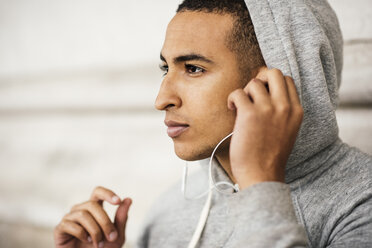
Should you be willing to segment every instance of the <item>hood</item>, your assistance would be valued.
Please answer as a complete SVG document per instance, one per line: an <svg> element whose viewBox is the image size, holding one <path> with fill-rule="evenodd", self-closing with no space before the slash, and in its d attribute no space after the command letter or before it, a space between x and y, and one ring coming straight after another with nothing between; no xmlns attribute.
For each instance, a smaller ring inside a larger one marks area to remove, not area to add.
<svg viewBox="0 0 372 248"><path fill-rule="evenodd" d="M306 162L306 167L317 166L311 164L321 162L310 158L320 153L327 153L326 149L331 149L331 144L338 143L338 128L335 113L338 103L338 90L340 85L343 60L343 40L336 15L326 0L245 0L251 17L262 54L266 63L269 68L279 68L284 74L293 77L304 111L304 118L293 150L287 164L287 172L307 160L314 160L310 163Z"/></svg>

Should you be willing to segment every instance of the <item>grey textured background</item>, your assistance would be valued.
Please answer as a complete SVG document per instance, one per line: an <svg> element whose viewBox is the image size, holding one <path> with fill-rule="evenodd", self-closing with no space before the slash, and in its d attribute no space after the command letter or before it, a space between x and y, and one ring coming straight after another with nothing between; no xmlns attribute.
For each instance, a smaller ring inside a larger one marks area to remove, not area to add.
<svg viewBox="0 0 372 248"><path fill-rule="evenodd" d="M153 105L161 79L161 72L157 69L159 52L162 44L167 23L174 14L178 1L170 0L157 1L143 0L108 1L90 0L0 0L0 247L40 248L53 246L52 229L73 204L87 200L94 187L100 185L111 188L121 196L131 196L134 200L128 225L128 248L135 239L144 215L158 194L181 177L183 162L174 155L171 141L166 135L163 123L163 114L154 110ZM341 106L337 113L342 139L372 155L372 0L331 0L331 4L338 14L345 41L344 55L345 61L342 86L340 92ZM116 209L106 206L111 215Z"/></svg>

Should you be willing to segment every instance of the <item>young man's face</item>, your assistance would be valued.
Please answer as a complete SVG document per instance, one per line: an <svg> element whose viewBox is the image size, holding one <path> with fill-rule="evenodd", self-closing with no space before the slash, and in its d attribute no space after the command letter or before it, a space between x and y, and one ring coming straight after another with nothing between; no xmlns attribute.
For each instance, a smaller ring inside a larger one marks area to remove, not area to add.
<svg viewBox="0 0 372 248"><path fill-rule="evenodd" d="M174 127L168 128L168 134L173 139L175 151L178 157L185 160L197 160L209 157L220 140L232 132L235 119L235 113L227 108L227 100L229 93L238 88L243 88L247 82L240 79L238 62L234 53L226 47L226 36L232 28L233 22L232 16L190 11L179 13L172 19L168 26L165 41L161 53L163 62L162 66L166 72L156 100L155 105L158 110L165 110L166 114L165 120L167 124ZM228 152L228 146L221 146L220 152ZM176 124L168 121L174 121L183 125Z"/></svg>

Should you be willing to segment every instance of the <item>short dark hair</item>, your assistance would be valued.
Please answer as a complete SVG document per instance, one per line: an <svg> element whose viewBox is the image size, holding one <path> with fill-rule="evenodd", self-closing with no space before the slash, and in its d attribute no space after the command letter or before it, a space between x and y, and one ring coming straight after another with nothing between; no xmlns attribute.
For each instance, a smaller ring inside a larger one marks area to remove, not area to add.
<svg viewBox="0 0 372 248"><path fill-rule="evenodd" d="M233 52L234 52L238 60L242 78L246 80L251 78L258 68L265 65L265 63L258 43L250 15L244 0L185 0L178 6L177 13L187 11L195 11L220 14L230 14L234 19L233 26L231 32L227 35L226 42L227 47Z"/></svg>

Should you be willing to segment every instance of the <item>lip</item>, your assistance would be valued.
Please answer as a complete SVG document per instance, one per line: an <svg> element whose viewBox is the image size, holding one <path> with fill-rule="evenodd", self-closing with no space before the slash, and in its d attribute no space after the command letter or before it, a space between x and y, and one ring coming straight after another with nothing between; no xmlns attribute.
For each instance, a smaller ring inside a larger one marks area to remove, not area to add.
<svg viewBox="0 0 372 248"><path fill-rule="evenodd" d="M164 122L167 127L167 133L169 137L174 138L179 136L180 135L189 128L189 125L185 123L181 123L176 121L170 120L165 120Z"/></svg>

